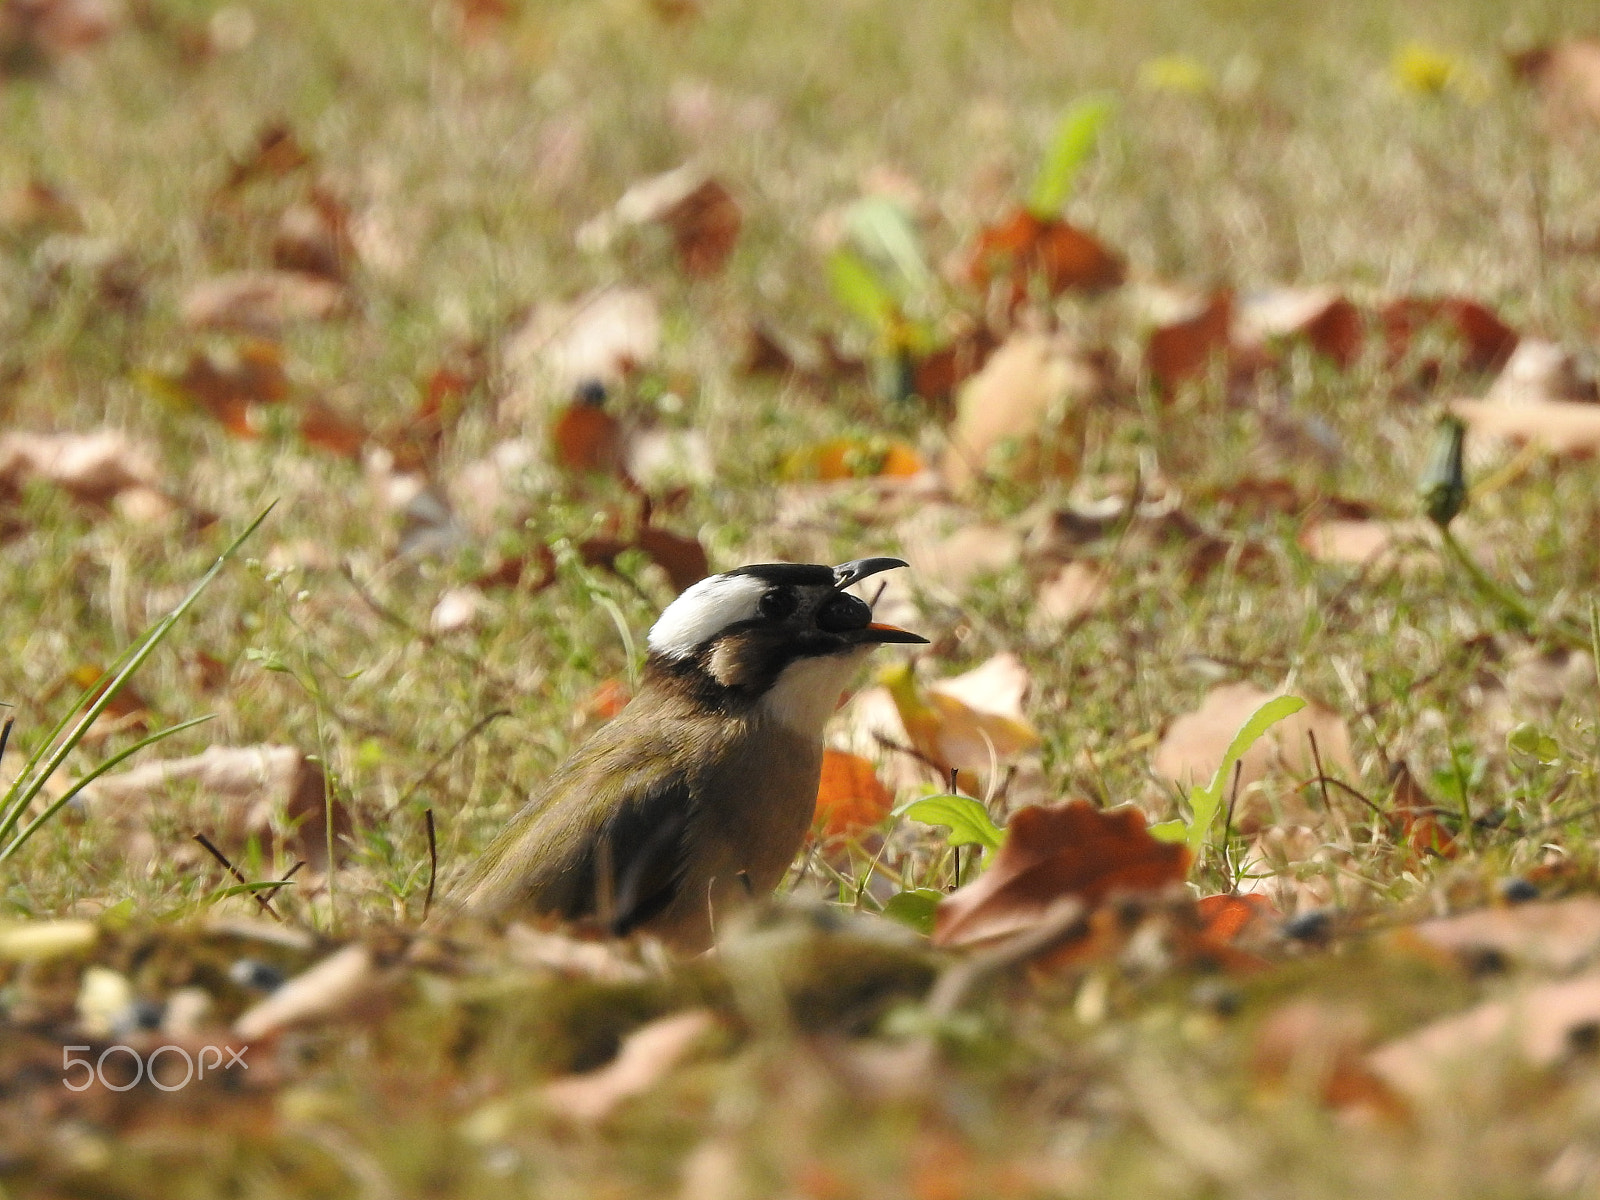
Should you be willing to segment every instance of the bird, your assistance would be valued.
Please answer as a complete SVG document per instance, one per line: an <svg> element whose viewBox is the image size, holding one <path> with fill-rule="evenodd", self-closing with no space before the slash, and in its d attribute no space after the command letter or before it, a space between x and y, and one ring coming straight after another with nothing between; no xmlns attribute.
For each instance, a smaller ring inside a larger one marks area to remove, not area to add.
<svg viewBox="0 0 1600 1200"><path fill-rule="evenodd" d="M710 576L688 587L663 610L648 635L640 688L624 709L573 753L496 836L458 887L458 912L494 921L531 914L598 926L616 937L641 931L683 952L700 952L713 945L720 918L773 892L786 874L812 823L823 755L823 730L860 663L881 644L927 644L918 633L874 621L870 604L845 589L907 562L872 556L839 564L761 563Z"/></svg>

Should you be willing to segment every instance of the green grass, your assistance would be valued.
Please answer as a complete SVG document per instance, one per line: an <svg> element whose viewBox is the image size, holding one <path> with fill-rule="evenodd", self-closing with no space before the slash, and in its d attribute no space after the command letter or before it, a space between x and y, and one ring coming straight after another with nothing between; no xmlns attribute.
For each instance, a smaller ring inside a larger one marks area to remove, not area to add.
<svg viewBox="0 0 1600 1200"><path fill-rule="evenodd" d="M1485 899L1500 879L1562 857L1577 888L1596 877L1593 807L1600 799L1594 689L1524 712L1561 748L1554 767L1509 754L1480 713L1484 690L1509 670L1498 612L1436 556L1364 579L1304 556L1294 518L1242 516L1205 497L1252 472L1260 415L1207 386L1164 406L1136 381L1146 327L1131 294L1144 285L1334 284L1358 300L1403 293L1470 295L1523 331L1581 347L1594 340L1594 257L1561 248L1600 229L1600 129L1552 131L1501 63L1504 50L1595 29L1590 3L951 3L707 4L696 19L669 23L645 0L524 4L482 44L455 37L449 5L252 3L249 46L200 60L182 47L218 6L155 0L110 40L41 73L0 77L0 194L38 178L59 187L83 217L77 235L0 226L0 428L125 431L156 448L167 490L215 522L135 523L36 485L2 501L22 532L0 547L0 693L18 722L1 778L36 748L76 694L72 670L108 664L166 612L265 503L278 509L133 679L157 727L216 713L144 757L274 742L317 756L355 831L334 892L309 875L275 903L322 934L414 926L427 882L424 809L438 820L441 876L457 871L585 733L573 715L599 682L628 675L609 600L638 638L672 593L658 570L628 559L624 579L567 562L547 590L502 590L467 632L426 634L433 604L493 559L598 534L620 488L563 481L542 464L518 488L517 516L443 557L396 559L401 519L376 501L371 474L280 431L250 442L156 400L137 378L219 341L184 330L176 308L186 288L218 272L266 264L276 214L304 177L260 183L224 212L212 198L266 123L286 122L363 225L353 316L287 332L284 357L296 385L381 428L408 419L428 373L468 341L488 344L490 370L436 464L444 489L504 439L541 433L495 410L509 383L497 347L531 305L626 282L657 294L667 330L662 360L622 404L641 414L666 390L684 402L659 418L704 432L717 470L663 523L701 538L716 569L776 556L835 560L900 550L870 491L833 499L820 530L783 526L775 470L787 453L845 431L895 434L936 452L935 422L854 379L815 394L738 370L748 320L871 354L875 339L828 290L824 234L875 173L895 172L919 191L918 228L936 270L1027 190L1067 105L1102 91L1117 101L1065 210L1128 257L1133 284L1100 300L1062 300L1060 324L1111 353L1125 385L1089 418L1088 486L1156 461L1199 521L1265 553L1191 580L1189 540L1140 532L1090 548L1110 557L1110 604L1065 638L1030 627L1031 582L1021 565L926 611L944 675L1014 649L1034 672L1033 715L1052 792L1176 813L1147 768L1153 739L1222 676L1319 699L1350 720L1363 792L1385 802L1388 763L1481 772L1465 796L1473 813L1507 812L1457 861L1404 863L1383 823L1352 802L1318 834L1343 853L1337 895L1383 921ZM1250 1065L1255 1027L1287 997L1345 995L1395 1033L1493 990L1444 966L1365 945L1224 987L1239 1015L1190 973L1110 967L1034 986L1008 981L933 1029L933 1074L901 1092L867 1054L903 1049L927 969L869 947L860 990L884 1024L771 999L829 992L800 978L758 987L711 963L630 985L566 984L510 961L503 946L466 935L410 977L391 1016L364 1031L308 1034L279 1084L217 1107L56 1112L44 1141L0 1077L0 1186L51 1193L664 1195L703 1173L705 1196L1577 1195L1599 1145L1591 1067L1553 1080L1498 1066L1410 1129L1353 1130L1304 1087L1266 1088ZM0 874L0 920L132 912L96 952L155 998L252 950L160 919L192 912L223 880L188 838L210 818L204 800L174 788L152 820L158 854L126 856L127 832L66 810ZM1299 356L1275 378L1276 399L1337 432L1338 461L1297 476L1396 517L1411 516L1439 402L1486 382L1451 368L1420 398L1374 355L1347 373ZM1594 466L1541 463L1462 517L1462 539L1538 611L1584 627L1600 559ZM641 236L585 252L574 234L638 179L693 158L739 197L745 232L722 276L686 281L663 239ZM574 1134L531 1097L539 1080L604 1061L623 1032L691 1001L718 1011L722 1038L601 1129ZM71 971L0 966L0 1027L71 1013ZM1451 52L1485 83L1480 99L1399 89L1390 64L1414 40ZM950 882L937 834L905 825L884 861L911 885ZM1193 57L1217 82L1202 96L1139 87L1141 65L1172 53ZM1062 494L999 484L976 501L977 516L1025 523ZM143 301L131 308L105 296L89 254L119 254ZM67 760L74 779L142 735L123 730ZM240 854L253 878L281 878L295 856L256 845ZM42 1019L27 1029L48 1071L58 1042ZM220 687L195 683L200 651L224 665ZM953 288L938 293L939 320L976 305ZM226 1016L248 999L218 984ZM1198 878L1221 886L1214 854Z"/></svg>

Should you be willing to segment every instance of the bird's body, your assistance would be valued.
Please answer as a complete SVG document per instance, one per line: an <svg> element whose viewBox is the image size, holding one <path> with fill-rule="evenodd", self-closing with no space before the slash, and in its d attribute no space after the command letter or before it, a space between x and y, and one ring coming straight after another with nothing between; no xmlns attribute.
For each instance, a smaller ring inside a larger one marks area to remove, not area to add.
<svg viewBox="0 0 1600 1200"><path fill-rule="evenodd" d="M836 568L768 564L703 580L667 609L652 631L643 685L634 700L565 762L487 850L465 883L461 906L481 916L535 913L594 919L617 933L641 928L683 949L709 946L719 915L751 898L767 896L782 880L811 824L821 763L823 728L860 662L881 641L922 641L914 634L870 623L870 608L841 590L840 578L853 583L859 563ZM879 558L865 563L902 565Z"/></svg>

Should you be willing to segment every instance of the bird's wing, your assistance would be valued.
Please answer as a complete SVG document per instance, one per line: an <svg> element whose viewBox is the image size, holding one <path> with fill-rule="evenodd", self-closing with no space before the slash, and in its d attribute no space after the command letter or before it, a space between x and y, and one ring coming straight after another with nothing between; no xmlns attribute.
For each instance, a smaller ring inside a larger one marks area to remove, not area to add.
<svg viewBox="0 0 1600 1200"><path fill-rule="evenodd" d="M628 771L602 759L552 780L552 788L517 815L488 848L464 885L464 908L488 916L519 910L553 913L570 918L602 917L615 933L626 933L664 910L678 894L687 864L684 840L694 814L692 787L681 774L658 778L643 770ZM586 817L598 809L613 814L597 829L587 824Z"/></svg>

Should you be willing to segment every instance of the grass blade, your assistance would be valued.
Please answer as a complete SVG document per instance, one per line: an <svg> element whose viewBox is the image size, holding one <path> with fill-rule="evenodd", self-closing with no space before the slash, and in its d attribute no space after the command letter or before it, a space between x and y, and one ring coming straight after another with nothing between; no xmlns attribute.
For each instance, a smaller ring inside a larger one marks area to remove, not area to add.
<svg viewBox="0 0 1600 1200"><path fill-rule="evenodd" d="M117 695L122 686L148 658L245 541L256 531L277 504L274 500L229 545L179 604L116 661L121 664L103 692L89 704L70 731L57 743L62 731L100 682L85 691L66 718L58 724L29 762L5 797L3 814L0 818L0 841L10 835L25 811L50 777L82 739L87 730ZM19 843L14 841L0 856L0 862L10 855ZM53 805L49 811L54 812L60 805Z"/></svg>
<svg viewBox="0 0 1600 1200"><path fill-rule="evenodd" d="M1073 103L1064 114L1029 194L1028 210L1042 220L1056 217L1070 194L1079 171L1096 143L1101 128L1115 107L1115 101L1109 96L1088 96Z"/></svg>

